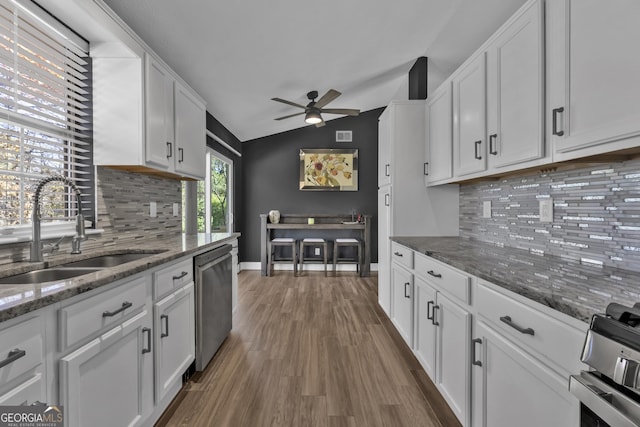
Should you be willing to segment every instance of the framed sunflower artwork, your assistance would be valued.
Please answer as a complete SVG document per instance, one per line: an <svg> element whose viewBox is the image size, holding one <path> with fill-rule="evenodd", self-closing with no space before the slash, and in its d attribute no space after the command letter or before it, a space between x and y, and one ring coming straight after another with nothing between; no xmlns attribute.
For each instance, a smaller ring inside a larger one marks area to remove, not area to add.
<svg viewBox="0 0 640 427"><path fill-rule="evenodd" d="M358 191L358 149L300 149L299 157L300 159L300 190L331 191Z"/></svg>

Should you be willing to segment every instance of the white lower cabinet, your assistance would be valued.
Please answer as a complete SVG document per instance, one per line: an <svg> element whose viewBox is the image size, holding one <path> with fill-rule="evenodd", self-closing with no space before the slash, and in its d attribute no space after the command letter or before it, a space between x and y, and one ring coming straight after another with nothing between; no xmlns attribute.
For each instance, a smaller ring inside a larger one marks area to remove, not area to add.
<svg viewBox="0 0 640 427"><path fill-rule="evenodd" d="M180 380L184 372L195 359L195 324L194 301L194 284L191 282L154 304L155 344L156 361L155 366L156 392L156 402L161 402L168 392L173 389Z"/></svg>
<svg viewBox="0 0 640 427"><path fill-rule="evenodd" d="M579 414L578 401L568 392L567 379L553 372L533 356L482 321L478 321L475 328L473 371L473 427L500 427L579 426Z"/></svg>
<svg viewBox="0 0 640 427"><path fill-rule="evenodd" d="M471 313L454 302L416 275L415 280L415 333L414 350L423 367L441 393L460 422L467 426L470 412L469 346L471 331Z"/></svg>
<svg viewBox="0 0 640 427"><path fill-rule="evenodd" d="M410 347L412 346L413 334L413 275L402 267L392 264L392 278L391 282L392 292L392 313L391 320L400 334Z"/></svg>
<svg viewBox="0 0 640 427"><path fill-rule="evenodd" d="M13 322L7 322L8 326L0 329L0 405L17 405L26 404L30 405L36 402L48 403L45 384L45 374L44 332L41 317L27 315L25 320L17 319Z"/></svg>
<svg viewBox="0 0 640 427"><path fill-rule="evenodd" d="M131 426L140 425L153 408L153 379L151 343L151 317L149 311L145 310L109 330L60 360L60 403L65 407L67 426Z"/></svg>

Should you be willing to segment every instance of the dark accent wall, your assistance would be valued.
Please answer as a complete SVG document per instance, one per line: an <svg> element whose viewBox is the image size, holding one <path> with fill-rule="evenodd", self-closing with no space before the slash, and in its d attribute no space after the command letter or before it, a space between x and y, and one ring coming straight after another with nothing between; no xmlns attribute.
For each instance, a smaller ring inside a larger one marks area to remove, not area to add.
<svg viewBox="0 0 640 427"><path fill-rule="evenodd" d="M240 214L243 210L243 199L242 195L243 179L243 158L238 156L215 140L207 135L207 145L217 151L221 154L233 160L234 164L234 197L232 210L235 218L234 227L234 231L241 231ZM242 145L239 139L209 113L207 113L206 125L208 130L220 138L240 153L242 153Z"/></svg>
<svg viewBox="0 0 640 427"><path fill-rule="evenodd" d="M427 99L427 82L428 84L427 75L427 57L419 57L410 70L408 78L409 90L408 99Z"/></svg>
<svg viewBox="0 0 640 427"><path fill-rule="evenodd" d="M310 126L270 136L248 141L242 144L244 179L241 193L244 201L241 224L240 260L247 262L258 262L260 258L260 213L267 213L271 210L279 210L282 214L290 213L313 214L313 213L348 214L354 209L359 213L372 215L372 262L377 262L377 172L378 150L378 119L384 108L380 108L362 113L356 117L346 117L326 122L326 126L319 128ZM299 152L300 148L357 148L359 152L359 190L355 192L323 191L303 191L299 189ZM335 143L335 134L336 130L351 130L353 134L353 143Z"/></svg>

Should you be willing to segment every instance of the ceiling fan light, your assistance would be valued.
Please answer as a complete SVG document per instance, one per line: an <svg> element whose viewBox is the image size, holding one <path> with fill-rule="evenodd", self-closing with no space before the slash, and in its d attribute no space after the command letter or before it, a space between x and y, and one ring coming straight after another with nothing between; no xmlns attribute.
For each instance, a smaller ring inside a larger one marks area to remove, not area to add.
<svg viewBox="0 0 640 427"><path fill-rule="evenodd" d="M309 111L305 116L305 122L309 124L317 124L323 121L322 120L322 119L319 112L315 111Z"/></svg>

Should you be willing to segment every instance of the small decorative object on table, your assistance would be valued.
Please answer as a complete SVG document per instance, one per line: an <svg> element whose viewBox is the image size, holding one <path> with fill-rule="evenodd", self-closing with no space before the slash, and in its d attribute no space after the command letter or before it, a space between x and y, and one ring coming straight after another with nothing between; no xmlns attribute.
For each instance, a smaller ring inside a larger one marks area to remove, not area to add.
<svg viewBox="0 0 640 427"><path fill-rule="evenodd" d="M268 215L269 219L270 222L275 224L280 222L280 217L281 215L279 210L271 210Z"/></svg>

